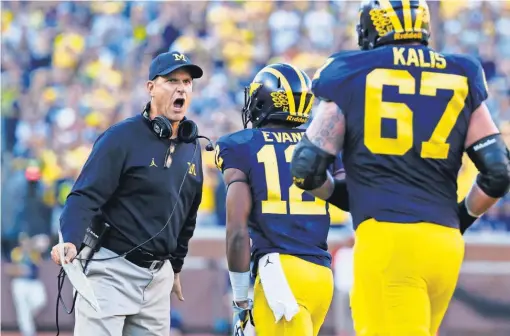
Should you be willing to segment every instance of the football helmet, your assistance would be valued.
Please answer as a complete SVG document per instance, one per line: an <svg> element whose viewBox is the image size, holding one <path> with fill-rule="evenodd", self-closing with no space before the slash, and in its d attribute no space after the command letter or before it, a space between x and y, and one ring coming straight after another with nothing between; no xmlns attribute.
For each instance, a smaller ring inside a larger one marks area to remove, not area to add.
<svg viewBox="0 0 510 336"><path fill-rule="evenodd" d="M314 96L311 90L311 81L308 75L304 72L289 64L277 63L266 66L259 71L249 86L245 88L245 102L242 111L242 122L245 129L250 121L253 128L259 128L269 123L274 123L281 124L292 127L296 127L307 122L314 100Z"/></svg>
<svg viewBox="0 0 510 336"><path fill-rule="evenodd" d="M400 1L384 0L371 0L362 2L359 12L359 23L357 26L358 44L362 50L369 50L383 45L407 42L419 42L427 46L430 35L430 14L428 6L425 0L404 0Z"/></svg>

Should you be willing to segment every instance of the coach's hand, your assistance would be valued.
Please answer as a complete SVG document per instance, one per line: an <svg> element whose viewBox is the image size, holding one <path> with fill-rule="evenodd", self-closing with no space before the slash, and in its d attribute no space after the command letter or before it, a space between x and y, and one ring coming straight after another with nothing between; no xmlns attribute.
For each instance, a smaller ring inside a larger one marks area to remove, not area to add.
<svg viewBox="0 0 510 336"><path fill-rule="evenodd" d="M77 255L77 250L74 244L70 243L64 243L64 256L65 258L64 263L69 263L73 261L73 260ZM60 244L54 245L51 251L51 257L54 262L59 265L61 265L62 261L60 259L60 254L59 252Z"/></svg>
<svg viewBox="0 0 510 336"><path fill-rule="evenodd" d="M180 281L179 273L176 273L174 276L174 280L173 287L171 293L175 294L180 301L185 301L183 296L182 293L182 289Z"/></svg>

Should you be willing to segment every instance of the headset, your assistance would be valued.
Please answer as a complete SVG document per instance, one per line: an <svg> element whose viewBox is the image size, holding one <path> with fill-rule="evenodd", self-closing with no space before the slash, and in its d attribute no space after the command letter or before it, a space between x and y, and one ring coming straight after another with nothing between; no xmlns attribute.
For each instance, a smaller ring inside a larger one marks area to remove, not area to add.
<svg viewBox="0 0 510 336"><path fill-rule="evenodd" d="M180 142L187 143L192 143L196 141L196 139L201 138L208 140L208 143L205 149L208 151L213 151L214 147L211 140L204 136L199 135L198 128L195 122L184 117L179 124L177 138ZM172 126L170 120L164 116L160 115L156 116L151 120L149 116L150 106L151 102L148 102L145 107L144 111L142 112L142 116L148 121L154 133L160 138L168 138L172 137Z"/></svg>
<svg viewBox="0 0 510 336"><path fill-rule="evenodd" d="M194 149L190 163L193 162L196 155L198 144L198 139L201 138L205 139L209 142L205 148L208 151L214 151L214 146L211 140L205 136L199 135L198 127L194 121L185 118L179 123L177 138L179 142L188 143L194 143ZM87 266L90 261L105 261L123 257L136 250L154 239L166 229L170 222L180 199L180 195L188 174L187 169L178 189L177 199L165 224L158 232L142 243L137 245L123 254L106 258L92 258L92 255L101 247L97 245L97 250L92 249L87 258L74 257L80 261L85 261L84 272ZM149 117L150 105L149 101L143 110L142 115L147 121L155 135L159 137L169 139L172 135L172 128L170 120L163 116L157 116L151 120ZM58 276L58 289L56 309L57 336L59 335L58 316L59 301L63 304L67 314L71 314L73 312L78 292L76 292L73 299L73 303L69 311L62 298L61 293L65 277L65 273L62 267ZM123 233L117 229L121 234Z"/></svg>

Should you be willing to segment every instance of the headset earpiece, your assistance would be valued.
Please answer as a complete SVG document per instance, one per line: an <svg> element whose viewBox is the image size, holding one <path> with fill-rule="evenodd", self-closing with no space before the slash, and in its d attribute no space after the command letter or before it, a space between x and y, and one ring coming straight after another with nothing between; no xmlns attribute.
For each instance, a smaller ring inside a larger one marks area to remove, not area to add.
<svg viewBox="0 0 510 336"><path fill-rule="evenodd" d="M179 125L178 132L178 137L179 141L186 143L191 143L195 141L198 137L198 127L195 122L192 121L187 119L183 119L180 123Z"/></svg>
<svg viewBox="0 0 510 336"><path fill-rule="evenodd" d="M170 121L166 118L162 116L157 116L151 120L151 125L154 132L155 133L161 138L170 138L172 135L172 127Z"/></svg>

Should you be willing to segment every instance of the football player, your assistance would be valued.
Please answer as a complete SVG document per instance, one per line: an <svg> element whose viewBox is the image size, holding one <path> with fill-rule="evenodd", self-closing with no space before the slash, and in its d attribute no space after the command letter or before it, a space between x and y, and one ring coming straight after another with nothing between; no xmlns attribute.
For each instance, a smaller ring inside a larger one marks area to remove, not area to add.
<svg viewBox="0 0 510 336"><path fill-rule="evenodd" d="M296 128L308 121L314 97L311 91L311 80L304 72L288 64L272 64L263 68L245 90L245 104L242 117L245 129L223 137L218 140L216 148L216 161L227 187L227 235L226 239L228 264L233 291L235 318L235 334L241 335L252 311L257 336L289 335L296 336L317 335L329 308L333 293L333 280L331 267L331 257L327 249L327 239L330 223L327 203L310 195L292 184L289 165L296 144L302 137L305 130ZM253 307L248 299L250 257L253 261L252 274L255 278ZM329 167L333 174L342 174L343 170L338 161ZM250 122L253 128L246 128ZM250 252L250 237L252 244Z"/></svg>
<svg viewBox="0 0 510 336"><path fill-rule="evenodd" d="M321 99L316 116L294 151L291 168L295 185L333 204L344 202L351 212L356 231L354 254L354 282L351 298L352 312L357 335L435 335L446 311L456 285L464 253L464 242L461 235L474 221L508 192L510 184L509 153L484 102L488 95L484 73L477 59L466 56L440 53L428 47L430 15L426 1L364 1L360 10L360 21L357 29L361 51L335 53L316 74L312 85L314 94ZM465 150L479 171L476 182L464 200L457 204L457 176ZM334 180L325 170L341 149L346 172L346 184ZM349 200L344 200L348 188Z"/></svg>

